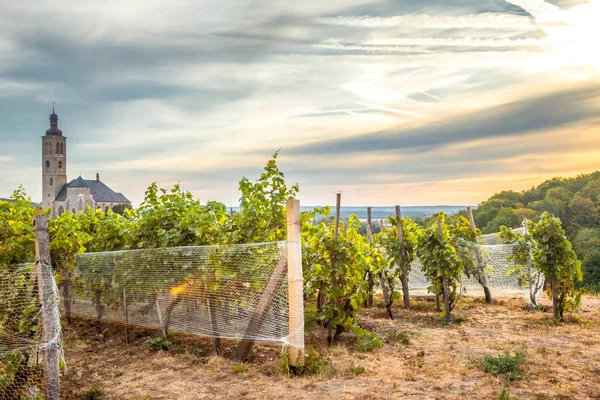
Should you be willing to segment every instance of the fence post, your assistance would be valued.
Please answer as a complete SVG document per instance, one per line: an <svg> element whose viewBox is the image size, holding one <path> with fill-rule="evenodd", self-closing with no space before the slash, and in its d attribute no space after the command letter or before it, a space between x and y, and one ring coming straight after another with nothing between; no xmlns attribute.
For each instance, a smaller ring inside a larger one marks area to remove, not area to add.
<svg viewBox="0 0 600 400"><path fill-rule="evenodd" d="M301 236L300 203L298 199L289 199L286 204L287 222L287 234L288 248L287 252L288 262L288 285L289 307L289 323L290 345L289 349L290 357L289 364L295 367L304 365L304 317L303 294L303 280L302 259Z"/></svg>
<svg viewBox="0 0 600 400"><path fill-rule="evenodd" d="M478 281L482 286L484 291L485 301L488 305L492 303L492 297L491 292L489 287L485 270L485 266L483 262L479 247L476 250L476 259L477 267L479 274ZM471 207L466 207L467 214L470 224L471 230L475 238L475 243L478 243L477 232L475 223Z"/></svg>
<svg viewBox="0 0 600 400"><path fill-rule="evenodd" d="M450 323L450 314L449 295L449 291L448 278L444 275L442 276L443 292L443 298L445 310L445 323L448 324ZM438 232L440 239L443 238L443 234L442 221L438 215L437 222L438 228Z"/></svg>
<svg viewBox="0 0 600 400"><path fill-rule="evenodd" d="M374 288L374 278L371 272L367 271L367 276L369 288L368 297L366 301L366 307L373 307L374 300L374 296L373 292ZM373 243L372 218L372 208L367 206L367 223L366 227L367 235L368 239L371 244Z"/></svg>
<svg viewBox="0 0 600 400"><path fill-rule="evenodd" d="M46 215L37 215L34 220L35 256L38 278L38 287L41 306L43 326L43 338L46 348L44 359L44 365L46 400L60 400L60 379L59 356L58 346L59 340L59 328L60 324L56 310L58 300L53 297L55 296L49 246L48 221Z"/></svg>
<svg viewBox="0 0 600 400"><path fill-rule="evenodd" d="M401 210L399 205L396 205L395 208L398 238L402 253L401 256L401 266L402 276L401 280L402 284L404 308L409 309L410 307L410 297L408 285L408 267L404 255L403 243L404 237L403 227L401 217Z"/></svg>

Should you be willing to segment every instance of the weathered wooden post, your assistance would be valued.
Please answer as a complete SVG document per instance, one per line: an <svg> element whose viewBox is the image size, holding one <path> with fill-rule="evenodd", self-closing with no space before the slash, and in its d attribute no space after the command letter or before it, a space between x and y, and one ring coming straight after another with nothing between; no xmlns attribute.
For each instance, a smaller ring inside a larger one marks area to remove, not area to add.
<svg viewBox="0 0 600 400"><path fill-rule="evenodd" d="M395 205L398 240L401 248L402 255L401 264L402 276L401 280L402 284L404 308L409 309L410 307L410 298L408 284L408 267L406 261L404 257L403 245L404 235L402 222L401 218L401 214L400 205Z"/></svg>
<svg viewBox="0 0 600 400"><path fill-rule="evenodd" d="M370 271L367 272L367 277L369 289L368 297L366 301L366 307L373 307L374 297L373 291L374 287L374 278ZM367 224L366 228L367 234L368 239L371 244L373 243L372 222L372 211L371 207L367 207Z"/></svg>
<svg viewBox="0 0 600 400"><path fill-rule="evenodd" d="M291 366L297 367L304 365L304 318L303 295L303 281L302 258L301 235L300 206L299 200L293 199L289 199L286 206L287 220L287 238L288 276L289 310L289 326L290 344L289 351L290 357L289 362Z"/></svg>
<svg viewBox="0 0 600 400"><path fill-rule="evenodd" d="M337 243L339 236L340 209L341 207L341 194L339 191L336 195L336 214L335 218L334 239L334 243ZM328 324L328 344L332 344L334 339L333 329L331 325L332 324ZM335 271L337 261L334 257L331 257L331 266ZM333 286L338 286L337 278L331 280ZM331 299L328 300L331 301Z"/></svg>
<svg viewBox="0 0 600 400"><path fill-rule="evenodd" d="M478 272L478 281L482 286L484 291L485 301L488 305L492 303L492 297L491 292L489 288L485 268L481 254L478 248L476 250L476 261ZM466 208L471 229L473 233L475 239L475 243L478 243L477 231L476 228L471 207Z"/></svg>
<svg viewBox="0 0 600 400"><path fill-rule="evenodd" d="M60 400L60 392L59 343L60 322L58 318L57 307L58 300L55 296L49 246L48 221L46 215L37 215L34 220L35 254L35 260L37 268L38 280L38 287L41 306L43 326L43 339L46 346L44 358L44 366L46 397L47 400Z"/></svg>
<svg viewBox="0 0 600 400"><path fill-rule="evenodd" d="M449 295L448 278L443 273L442 277L443 291L443 298L445 310L445 322L447 325L450 321L450 308ZM443 238L443 233L442 222L441 217L438 216L437 221L438 227L438 231L440 238Z"/></svg>

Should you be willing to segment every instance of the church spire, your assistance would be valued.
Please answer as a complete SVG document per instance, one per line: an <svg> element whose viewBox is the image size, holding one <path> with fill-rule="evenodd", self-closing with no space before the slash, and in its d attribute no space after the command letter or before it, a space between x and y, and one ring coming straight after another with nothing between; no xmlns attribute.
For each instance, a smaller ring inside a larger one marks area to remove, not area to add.
<svg viewBox="0 0 600 400"><path fill-rule="evenodd" d="M50 127L46 132L46 134L54 135L58 135L62 136L62 132L58 127L58 117L56 113L55 112L55 106L53 102L53 110L51 115L50 113Z"/></svg>

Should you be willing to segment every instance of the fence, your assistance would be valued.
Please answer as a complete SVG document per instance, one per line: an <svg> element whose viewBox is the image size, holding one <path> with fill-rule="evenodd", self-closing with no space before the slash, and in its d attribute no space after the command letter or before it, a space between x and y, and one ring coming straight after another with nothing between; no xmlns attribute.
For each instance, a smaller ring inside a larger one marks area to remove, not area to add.
<svg viewBox="0 0 600 400"><path fill-rule="evenodd" d="M37 216L35 232L36 240L36 263L32 265L0 265L0 400L41 399L58 400L60 396L60 364L64 365L61 342L61 333L58 306L58 293L53 277L49 259L47 221L45 216Z"/></svg>
<svg viewBox="0 0 600 400"><path fill-rule="evenodd" d="M254 341L276 342L290 345L290 363L302 362L301 351L304 347L303 286L301 258L299 201L291 199L288 203L288 240L280 242L215 246L192 246L95 253L86 253L76 259L74 271L68 279L62 282L63 295L61 305L66 316L77 315L91 316L99 322L104 320L121 322L127 325L159 328L165 336L171 331L207 336L219 339L225 338L241 340L237 353L238 358L245 359Z"/></svg>

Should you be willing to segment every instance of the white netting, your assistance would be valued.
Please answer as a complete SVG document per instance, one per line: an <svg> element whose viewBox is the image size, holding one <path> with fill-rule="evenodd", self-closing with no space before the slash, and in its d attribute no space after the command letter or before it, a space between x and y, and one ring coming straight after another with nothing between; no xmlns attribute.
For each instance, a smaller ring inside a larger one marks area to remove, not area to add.
<svg viewBox="0 0 600 400"><path fill-rule="evenodd" d="M63 298L61 305L67 315L85 315L101 320L124 322L131 325L159 328L166 334L173 331L215 337L289 343L288 312L288 292L286 242L223 246L196 246L96 253L88 253L77 258L75 272L68 280L61 282Z"/></svg>
<svg viewBox="0 0 600 400"><path fill-rule="evenodd" d="M485 234L480 237L479 241L481 244L490 245L494 245L505 244L505 241L500 237L498 233L493 233L491 234ZM518 228L512 229L513 234L514 233L519 233L524 236L526 230L523 226L522 228Z"/></svg>
<svg viewBox="0 0 600 400"><path fill-rule="evenodd" d="M60 394L59 365L62 356L60 320L58 309L58 292L52 276L52 268L47 265L0 265L0 400L29 399L58 399Z"/></svg>

